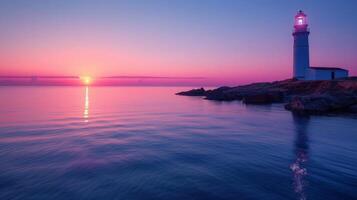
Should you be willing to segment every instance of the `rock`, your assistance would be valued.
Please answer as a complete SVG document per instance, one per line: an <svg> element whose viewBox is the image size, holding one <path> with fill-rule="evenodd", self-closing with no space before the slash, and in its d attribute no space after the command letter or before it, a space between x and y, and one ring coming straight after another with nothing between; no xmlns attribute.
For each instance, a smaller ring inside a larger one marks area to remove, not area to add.
<svg viewBox="0 0 357 200"><path fill-rule="evenodd" d="M292 111L296 113L303 113L310 114L314 113L316 114L326 112L328 111L328 104L326 101L326 99L319 97L304 97L296 96L287 104L285 105L285 109Z"/></svg>
<svg viewBox="0 0 357 200"><path fill-rule="evenodd" d="M226 101L239 100L239 95L236 93L228 92L233 88L224 86L216 89L207 91L206 98L204 99L211 100L222 101Z"/></svg>
<svg viewBox="0 0 357 200"><path fill-rule="evenodd" d="M297 96L292 99L289 103L285 105L285 108L294 112L300 113L315 114L321 114L331 112L349 112L351 106L357 104L357 96L350 92L330 92L332 93L327 93L320 95L315 94L306 96Z"/></svg>
<svg viewBox="0 0 357 200"><path fill-rule="evenodd" d="M280 92L269 92L265 93L248 95L244 96L242 100L243 100L243 103L248 104L269 104L273 103L282 102L283 98L283 94Z"/></svg>
<svg viewBox="0 0 357 200"><path fill-rule="evenodd" d="M348 109L349 112L352 113L357 113L357 104L353 104L355 105L350 106Z"/></svg>
<svg viewBox="0 0 357 200"><path fill-rule="evenodd" d="M204 88L199 88L201 89L194 89L187 91L176 93L176 95L191 96L205 96L206 94L206 90L205 92Z"/></svg>

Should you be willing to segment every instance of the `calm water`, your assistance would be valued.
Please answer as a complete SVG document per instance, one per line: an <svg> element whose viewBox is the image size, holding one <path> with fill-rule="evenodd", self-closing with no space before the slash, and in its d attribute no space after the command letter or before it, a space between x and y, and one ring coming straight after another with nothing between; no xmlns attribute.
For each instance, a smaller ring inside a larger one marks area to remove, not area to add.
<svg viewBox="0 0 357 200"><path fill-rule="evenodd" d="M23 200L32 199L145 199L159 200L204 199L314 199L357 199L357 117L297 117L282 109L282 105L264 106L245 106L238 102L221 103L203 100L199 98L175 96L174 93L189 88L129 87L0 87L0 200L15 199Z"/></svg>

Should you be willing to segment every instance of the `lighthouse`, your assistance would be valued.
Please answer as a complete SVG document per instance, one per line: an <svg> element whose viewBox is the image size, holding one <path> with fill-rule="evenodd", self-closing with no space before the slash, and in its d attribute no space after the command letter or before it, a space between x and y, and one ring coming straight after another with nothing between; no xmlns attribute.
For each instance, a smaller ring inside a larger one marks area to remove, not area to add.
<svg viewBox="0 0 357 200"><path fill-rule="evenodd" d="M306 14L302 11L299 11L295 17L294 30L293 34L294 40L294 50L293 77L300 80L304 80L306 75L307 74L305 74L310 66L309 51L309 35L310 33L308 27L307 18Z"/></svg>
<svg viewBox="0 0 357 200"><path fill-rule="evenodd" d="M309 49L309 36L310 32L308 27L307 16L304 12L300 10L295 17L294 24L294 29L293 33L294 41L294 45L293 74L293 78L300 80L331 80L344 78L348 77L348 70L342 68L334 67L314 67L310 66Z"/></svg>

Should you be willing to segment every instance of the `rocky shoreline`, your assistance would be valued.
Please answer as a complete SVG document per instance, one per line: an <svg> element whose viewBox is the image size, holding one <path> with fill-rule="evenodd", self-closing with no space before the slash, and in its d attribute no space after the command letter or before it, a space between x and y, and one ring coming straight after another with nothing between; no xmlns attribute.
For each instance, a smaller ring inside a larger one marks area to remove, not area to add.
<svg viewBox="0 0 357 200"><path fill-rule="evenodd" d="M337 80L315 81L301 81L293 79L272 82L256 83L234 87L221 87L210 90L206 90L203 88L176 93L176 95L189 96L201 96L208 100L225 101L230 101L239 100L246 104L262 104L285 103L285 109L289 110L296 113L307 114L349 113L357 113L357 77L350 77L352 78Z"/></svg>

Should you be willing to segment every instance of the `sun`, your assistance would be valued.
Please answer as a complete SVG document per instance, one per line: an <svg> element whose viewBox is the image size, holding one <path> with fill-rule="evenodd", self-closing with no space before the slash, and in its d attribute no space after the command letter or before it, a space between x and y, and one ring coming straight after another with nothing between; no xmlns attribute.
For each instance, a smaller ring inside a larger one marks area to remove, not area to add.
<svg viewBox="0 0 357 200"><path fill-rule="evenodd" d="M92 81L92 78L88 76L85 76L80 78L82 81L84 85L90 85Z"/></svg>

